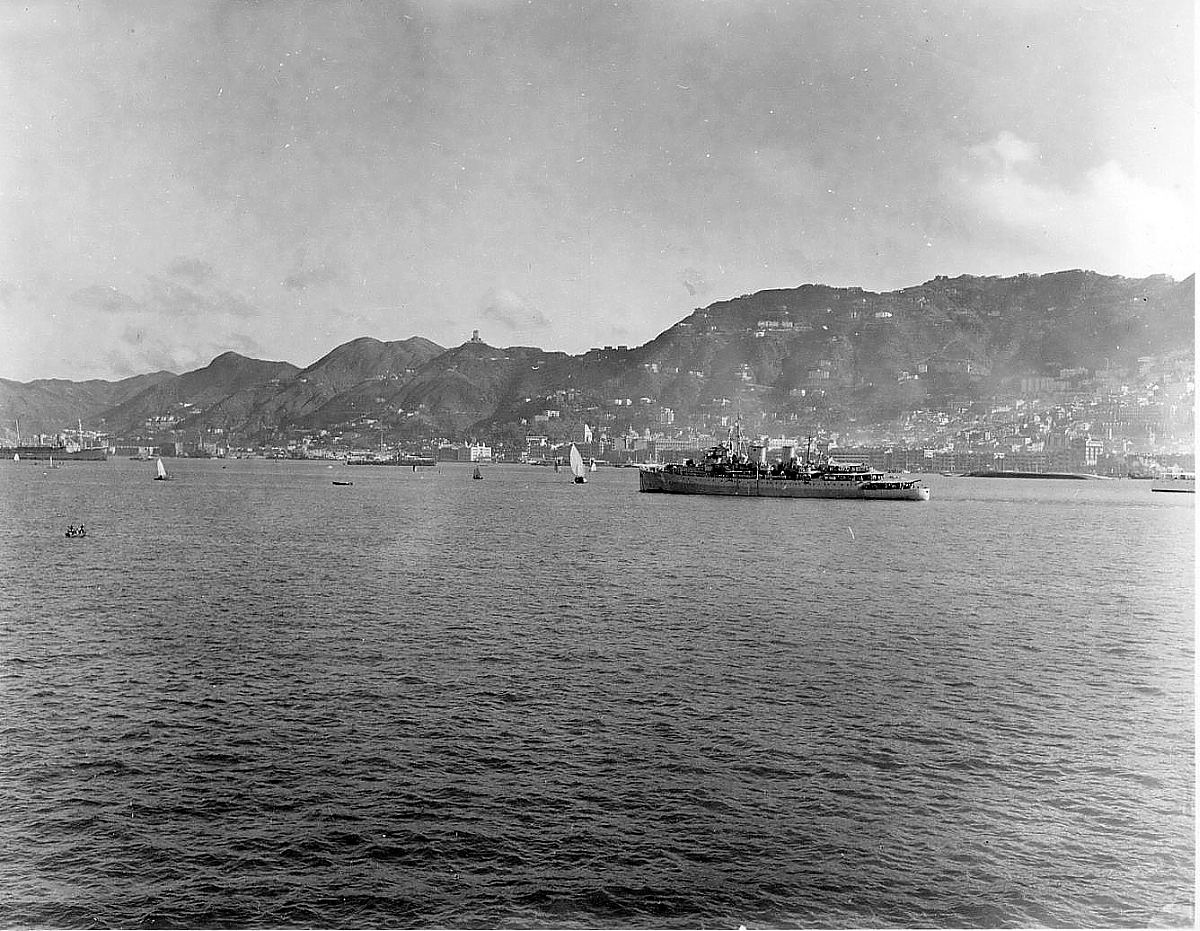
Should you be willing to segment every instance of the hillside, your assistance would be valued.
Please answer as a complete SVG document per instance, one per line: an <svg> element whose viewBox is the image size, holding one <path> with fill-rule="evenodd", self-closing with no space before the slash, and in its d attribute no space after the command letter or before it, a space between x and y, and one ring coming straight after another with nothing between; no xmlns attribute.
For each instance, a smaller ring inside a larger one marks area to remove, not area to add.
<svg viewBox="0 0 1200 931"><path fill-rule="evenodd" d="M444 351L439 345L419 337L388 343L364 336L339 346L311 365L284 380L253 384L231 393L212 404L195 404L195 411L182 421L179 429L200 431L216 428L250 439L269 436L293 426L313 423L316 412L332 404L331 412L358 408L352 401L334 403L340 397L362 395L374 397L381 391L393 391L413 377L421 366Z"/></svg>
<svg viewBox="0 0 1200 931"><path fill-rule="evenodd" d="M161 372L139 375L117 381L91 380L76 382L60 379L44 379L23 383L0 379L0 435L15 440L17 421L25 437L40 433L55 433L67 428L74 429L80 420L87 427L95 426L94 421L105 411L163 382L177 377L170 372Z"/></svg>
<svg viewBox="0 0 1200 931"><path fill-rule="evenodd" d="M258 388L276 389L296 375L300 369L289 363L251 359L232 352L225 352L203 368L162 380L113 407L101 412L98 419L109 432L121 434L139 430L146 421L157 418L166 426L173 426L187 419L192 409L205 409L241 391Z"/></svg>
<svg viewBox="0 0 1200 931"><path fill-rule="evenodd" d="M321 385L336 394L372 379L399 379L412 374L425 363L445 351L442 346L420 337L413 337L407 340L384 342L368 337L362 337L341 345L299 373L299 378L306 382Z"/></svg>
<svg viewBox="0 0 1200 931"><path fill-rule="evenodd" d="M530 347L495 348L483 343L469 342L432 360L418 372L415 378L392 397L397 406L407 411L415 411L423 420L461 432L492 416L497 409L543 389L547 381L545 372L556 363L570 360L571 356Z"/></svg>
<svg viewBox="0 0 1200 931"><path fill-rule="evenodd" d="M683 409L706 397L727 396L750 384L773 389L773 401L786 407L799 391L850 404L858 415L884 417L933 402L968 401L995 388L1003 378L1016 375L1056 375L1062 368L1129 368L1140 356L1191 347L1194 336L1194 276L1181 283L1165 277L1130 279L1073 271L1040 276L939 278L916 287L885 293L807 285L797 289L765 291L701 308L646 345L629 353L632 362L657 374L638 377L637 387Z"/></svg>
<svg viewBox="0 0 1200 931"><path fill-rule="evenodd" d="M179 376L162 373L116 382L0 382L0 411L8 421L20 415L23 425L71 425L80 417L117 435L141 432L156 417L158 430L218 433L260 443L298 429L367 437L381 429L397 437L428 435L466 436L475 431L520 427L556 406L592 412L637 400L687 419L735 402L740 410L789 416L826 410L860 422L885 420L915 409L971 405L1018 376L1056 376L1063 370L1132 369L1140 357L1182 350L1190 355L1194 337L1194 275L1181 283L1160 275L1139 280L1074 270L1044 275L938 278L913 287L882 293L812 284L745 295L698 309L644 345L630 349L598 349L576 356L529 347L496 348L475 340L448 350L419 337L389 343L365 337L343 344L303 370L285 362L262 362L227 352L202 369Z"/></svg>

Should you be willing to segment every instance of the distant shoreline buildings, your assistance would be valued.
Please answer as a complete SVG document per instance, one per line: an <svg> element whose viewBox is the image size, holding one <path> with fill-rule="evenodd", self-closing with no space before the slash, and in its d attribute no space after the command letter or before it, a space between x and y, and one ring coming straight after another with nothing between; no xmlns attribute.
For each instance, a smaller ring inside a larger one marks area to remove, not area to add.
<svg viewBox="0 0 1200 931"><path fill-rule="evenodd" d="M118 454L324 458L416 455L448 461L547 461L574 442L588 458L619 463L690 458L725 438L734 420L769 449L812 442L821 449L851 449L880 469L1134 472L1194 460L1194 279L1128 279L1076 270L1039 276L938 278L889 294L817 285L745 295L696 310L643 346L608 345L576 356L526 346L492 347L474 329L466 342L448 349L419 337L389 343L364 336L337 347L307 368L224 353L206 367L180 376L158 373L125 383L6 383L5 416L55 427L93 392L87 443L104 443Z"/></svg>
<svg viewBox="0 0 1200 931"><path fill-rule="evenodd" d="M136 458L156 456L315 458L319 459L423 456L443 462L548 462L562 459L573 442L585 457L613 464L683 461L724 440L735 418L764 445L769 460L809 444L824 452L833 450L887 471L961 472L990 469L1032 472L1084 472L1109 475L1150 474L1172 466L1194 468L1194 366L1186 351L1138 358L1135 370L1064 368L1054 376L1021 375L1002 380L1000 391L983 403L911 410L887 423L822 423L820 417L773 410L760 401L751 382L733 397L717 397L692 412L681 412L648 395L597 400L578 388L559 389L531 401L529 415L467 437L448 435L406 439L376 417L355 417L335 429L290 429L273 442L240 443L218 426L192 432L179 429L186 417L201 413L191 402L147 418L135 436L114 437L92 429L25 438L35 442L106 447L109 455Z"/></svg>

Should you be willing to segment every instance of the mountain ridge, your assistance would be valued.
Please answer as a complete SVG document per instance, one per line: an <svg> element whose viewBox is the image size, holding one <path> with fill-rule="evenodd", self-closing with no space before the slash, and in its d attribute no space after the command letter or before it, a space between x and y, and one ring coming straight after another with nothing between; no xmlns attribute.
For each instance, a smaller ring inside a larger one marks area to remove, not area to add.
<svg viewBox="0 0 1200 931"><path fill-rule="evenodd" d="M884 418L925 404L969 401L1015 375L1051 375L1068 368L1130 367L1140 356L1183 348L1190 352L1194 338L1194 274L1178 282L1164 275L1128 278L1076 269L1036 275L938 277L888 293L818 284L758 291L698 308L640 346L596 349L575 355L532 347L494 347L476 338L450 349L418 336L388 342L365 336L341 344L304 369L287 362L265 362L227 351L202 368L184 374L156 373L119 382L43 380L23 384L0 379L0 418L60 419L74 403L76 414L116 434L144 431L155 416L173 430L230 434L260 439L291 430L326 430L368 426L397 433L463 435L477 429L528 422L554 398L571 396L571 407L595 410L614 399L638 397L687 416L734 396L749 407L794 414L839 411L850 417Z"/></svg>

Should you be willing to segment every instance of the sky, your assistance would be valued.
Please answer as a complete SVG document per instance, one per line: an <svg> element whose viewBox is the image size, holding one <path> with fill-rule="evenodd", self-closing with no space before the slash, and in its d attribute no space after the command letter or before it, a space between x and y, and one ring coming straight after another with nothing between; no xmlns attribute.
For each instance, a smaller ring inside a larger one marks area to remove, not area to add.
<svg viewBox="0 0 1200 931"><path fill-rule="evenodd" d="M454 347L478 329L485 342L579 353L593 346L644 343L697 307L758 290L816 283L890 291L945 274L1007 275L1086 267L1106 274L1187 276L1195 271L1194 14L1190 0L880 0L546 0L122 2L12 3L0 6L0 378L116 378L163 369L184 373L227 351L307 365L347 339L423 337Z"/></svg>

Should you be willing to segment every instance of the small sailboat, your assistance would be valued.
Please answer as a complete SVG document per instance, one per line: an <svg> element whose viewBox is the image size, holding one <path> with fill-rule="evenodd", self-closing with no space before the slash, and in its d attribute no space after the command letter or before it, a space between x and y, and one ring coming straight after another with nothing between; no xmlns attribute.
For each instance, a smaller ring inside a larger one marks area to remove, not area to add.
<svg viewBox="0 0 1200 931"><path fill-rule="evenodd" d="M589 471L593 473L597 471L597 466L596 461L594 458L590 460Z"/></svg>
<svg viewBox="0 0 1200 931"><path fill-rule="evenodd" d="M472 476L473 480L482 480L483 476L478 466L477 465L474 469Z"/></svg>
<svg viewBox="0 0 1200 931"><path fill-rule="evenodd" d="M155 478L156 481L164 481L168 480L168 474L161 458L158 458L156 462L156 468L157 474Z"/></svg>
<svg viewBox="0 0 1200 931"><path fill-rule="evenodd" d="M584 484L587 480L585 476L585 467L581 455L574 443L570 448L570 462L571 470L574 476L573 482L577 484Z"/></svg>
<svg viewBox="0 0 1200 931"><path fill-rule="evenodd" d="M48 469L56 469L60 467L58 463L55 463L52 454L49 457L49 462Z"/></svg>
<svg viewBox="0 0 1200 931"><path fill-rule="evenodd" d="M20 458L19 453L14 453L13 457L13 461L18 462L20 461Z"/></svg>

